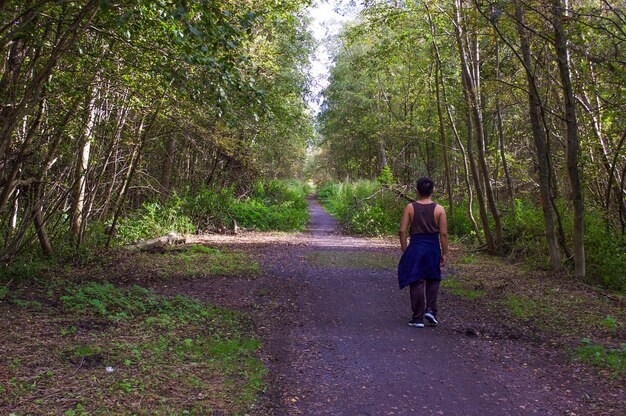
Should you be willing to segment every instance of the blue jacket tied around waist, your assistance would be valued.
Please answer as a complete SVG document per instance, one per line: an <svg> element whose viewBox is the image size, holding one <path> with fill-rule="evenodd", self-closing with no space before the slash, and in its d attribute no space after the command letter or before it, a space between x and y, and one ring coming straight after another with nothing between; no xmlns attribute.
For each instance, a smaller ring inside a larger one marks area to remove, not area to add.
<svg viewBox="0 0 626 416"><path fill-rule="evenodd" d="M441 280L441 271L440 266L441 252L439 240L439 233L421 233L411 235L409 244L401 258L398 267L398 278L400 290L401 289L420 279L430 279Z"/></svg>

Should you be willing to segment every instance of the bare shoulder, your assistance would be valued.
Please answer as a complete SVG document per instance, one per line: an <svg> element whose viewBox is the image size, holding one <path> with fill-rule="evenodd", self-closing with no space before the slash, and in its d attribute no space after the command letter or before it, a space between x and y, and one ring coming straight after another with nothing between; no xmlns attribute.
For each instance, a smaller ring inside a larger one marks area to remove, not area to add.
<svg viewBox="0 0 626 416"><path fill-rule="evenodd" d="M437 204L435 208L435 214L438 215L445 214L445 209L442 205L438 204Z"/></svg>
<svg viewBox="0 0 626 416"><path fill-rule="evenodd" d="M411 203L409 203L405 206L404 211L407 212L413 212L413 204Z"/></svg>

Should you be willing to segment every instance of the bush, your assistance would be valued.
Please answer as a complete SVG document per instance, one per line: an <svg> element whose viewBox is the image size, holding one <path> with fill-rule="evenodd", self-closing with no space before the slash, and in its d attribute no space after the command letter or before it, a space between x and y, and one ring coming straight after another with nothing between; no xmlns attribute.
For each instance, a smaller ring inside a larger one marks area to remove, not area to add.
<svg viewBox="0 0 626 416"><path fill-rule="evenodd" d="M587 268L587 282L624 292L626 291L626 238L608 230L603 220L593 213L588 213L585 218L585 248ZM526 200L516 200L516 217L514 219L511 214L504 218L506 240L513 255L536 266L548 268L549 262L543 214L542 208L532 201ZM558 204L560 210L563 214L563 225L568 243L571 249L572 216L568 214L564 204L561 200Z"/></svg>
<svg viewBox="0 0 626 416"><path fill-rule="evenodd" d="M464 237L468 235L475 239L476 237L476 233L472 225L468 212L468 201L463 201L459 204L455 204L454 209L451 211L447 202L439 201L438 202L445 207L448 221L448 229L450 236ZM477 209L474 209L475 217L477 217Z"/></svg>
<svg viewBox="0 0 626 416"><path fill-rule="evenodd" d="M336 183L332 182L324 185L318 190L318 197L331 214L337 217L344 227L349 231L357 234L370 235L380 235L397 234L402 211L404 207L404 201L399 199L396 195L382 188L378 181L361 180L356 182Z"/></svg>
<svg viewBox="0 0 626 416"><path fill-rule="evenodd" d="M217 228L223 225L232 225L232 219L229 214L230 207L237 203L234 193L234 187L226 187L218 190L205 188L194 194L187 195L184 199L183 210L188 215L199 230L204 230L212 228Z"/></svg>
<svg viewBox="0 0 626 416"><path fill-rule="evenodd" d="M587 266L587 279L594 284L599 284L606 287L626 293L626 236L619 235L615 232L608 231L603 221L596 215L588 214L585 219L585 250Z"/></svg>
<svg viewBox="0 0 626 416"><path fill-rule="evenodd" d="M195 193L182 196L174 195L166 203L154 202L144 204L140 210L121 220L117 228L117 243L126 243L137 241L143 238L152 238L175 232L183 234L219 228L223 226L232 226L235 220L240 227L267 231L272 230L285 231L304 230L308 221L308 205L305 196L311 191L308 186L294 180L272 180L253 183L251 195L237 199L233 186L219 189L205 188Z"/></svg>
<svg viewBox="0 0 626 416"><path fill-rule="evenodd" d="M196 227L193 223L190 217L183 212L184 200L174 194L165 204L157 202L145 203L140 210L126 217L121 219L116 229L118 243L128 243L140 240L146 238L152 238L165 235L171 232L176 232L182 234L192 233L196 231Z"/></svg>
<svg viewBox="0 0 626 416"><path fill-rule="evenodd" d="M309 189L297 181L289 180L272 180L268 182L257 182L254 187L254 192L250 197L232 205L230 209L231 218L237 221L241 227L259 230L276 230L283 231L304 230L309 218L306 197Z"/></svg>

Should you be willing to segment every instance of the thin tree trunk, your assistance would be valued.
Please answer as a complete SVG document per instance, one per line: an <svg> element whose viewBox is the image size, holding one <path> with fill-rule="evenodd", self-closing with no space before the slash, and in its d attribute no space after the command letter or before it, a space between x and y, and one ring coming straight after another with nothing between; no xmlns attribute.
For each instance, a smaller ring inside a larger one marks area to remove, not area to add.
<svg viewBox="0 0 626 416"><path fill-rule="evenodd" d="M466 48L463 39L465 35L462 24L460 13L462 5L461 0L455 0L454 5L455 20L454 22L457 45L461 63L461 70L463 89L467 110L466 124L468 140L467 141L467 153L478 199L480 216L487 245L488 251L495 254L498 250L490 228L482 183L473 153L473 148L472 144L475 129L474 122L482 122L476 116L474 107L478 104L474 99L472 91L473 89ZM475 131L480 134L480 129Z"/></svg>
<svg viewBox="0 0 626 416"><path fill-rule="evenodd" d="M468 85L470 86L469 93L472 105L471 110L473 116L477 142L478 158L479 166L484 185L485 194L487 199L487 204L494 220L495 232L495 253L500 253L504 250L503 243L503 231L501 218L501 214L498 208L491 182L491 178L486 151L486 137L481 99L480 76L480 52L477 38L473 39L470 51L471 61L473 64L473 70L468 72ZM466 65L470 64L467 61Z"/></svg>
<svg viewBox="0 0 626 416"><path fill-rule="evenodd" d="M80 136L79 141L75 174L76 183L72 200L71 215L71 222L70 231L77 244L80 244L82 240L82 224L84 212L83 212L85 200L86 186L91 147L91 142L93 138L93 134L96 112L95 104L97 92L97 81L90 95L86 110L87 114L83 129Z"/></svg>
<svg viewBox="0 0 626 416"><path fill-rule="evenodd" d="M69 46L82 34L82 32L94 18L100 6L100 0L90 0L82 9L60 36L53 49L49 55L48 60L32 78L28 85L23 89L25 92L23 97L17 102L10 106L6 106L6 111L0 112L0 160L4 157L12 138L13 133L22 117L28 113L28 104L34 101L38 101L44 86L60 58L69 50Z"/></svg>
<svg viewBox="0 0 626 416"><path fill-rule="evenodd" d="M520 2L516 0L515 7L517 30L520 37L522 55L521 60L525 69L529 90L528 98L529 106L529 116L535 145L539 175L541 202L544 215L545 230L552 271L558 271L562 269L561 256L556 237L550 182L550 176L549 157L546 144L546 132L541 122L541 103L533 71L534 64L532 58L528 32L525 26L524 8Z"/></svg>
<svg viewBox="0 0 626 416"><path fill-rule="evenodd" d="M620 154L621 149L625 142L626 138L626 130L622 135L618 144L615 150L615 153L610 168L607 188L606 193L606 198L605 203L608 208L611 196L611 185L615 176L615 171L619 154ZM626 189L625 191L622 183L622 186L616 186L617 191L622 190L617 195L619 206L620 214L622 212L626 212Z"/></svg>
<svg viewBox="0 0 626 416"><path fill-rule="evenodd" d="M450 217L454 218L454 204L452 194L448 150L448 143L446 135L445 127L441 104L441 100L439 82L439 74L441 70L438 59L436 63L435 84L437 111L439 123L439 129L440 139L442 144L444 164L446 184Z"/></svg>
<svg viewBox="0 0 626 416"><path fill-rule="evenodd" d="M502 165L507 185L509 206L514 219L516 215L515 197L511 178L505 153L504 133L501 103L499 98L497 95L495 99L496 103L496 109L497 125L498 141ZM500 44L496 39L496 76L499 80L501 76L500 67Z"/></svg>
<svg viewBox="0 0 626 416"><path fill-rule="evenodd" d="M176 148L176 137L172 133L167 139L165 145L165 152L164 159L161 172L161 177L162 199L167 199L171 192L171 178Z"/></svg>
<svg viewBox="0 0 626 416"><path fill-rule="evenodd" d="M43 254L48 257L52 256L53 250L45 227L45 223L42 216L42 207L38 202L35 207L34 220L34 224L37 234L42 250ZM34 185L34 190L35 200L38 201L41 199L41 193L39 190L41 184Z"/></svg>
<svg viewBox="0 0 626 416"><path fill-rule="evenodd" d="M133 177L142 155L145 144L147 140L147 136L151 130L159 113L162 102L160 102L153 114L147 128L144 129L145 116L142 117L138 130L139 142L134 149L129 164L126 177L125 178L115 204L114 216L111 225L109 229L106 247L109 247L111 240L115 233L115 228L125 199Z"/></svg>
<svg viewBox="0 0 626 416"><path fill-rule="evenodd" d="M507 45L523 65L526 75L528 86L529 117L536 151L542 209L544 214L544 226L551 266L553 271L558 271L562 269L560 252L555 230L554 215L558 213L552 196L551 171L547 139L547 132L543 123L541 101L533 70L534 66L531 52L529 36L526 28L522 3L518 0L515 4L515 17L518 34L520 38L521 55L516 49L503 35L495 22L491 20L494 29L499 36ZM486 17L475 1L476 6L486 19Z"/></svg>
<svg viewBox="0 0 626 416"><path fill-rule="evenodd" d="M465 148L458 132L447 97L446 85L444 73L441 69L441 58L437 41L437 34L427 2L424 2L424 6L427 13L433 39L433 45L436 59L440 69L441 92L443 100L445 101L446 111L453 134L461 152L463 160L463 177L468 194L468 205L467 209L469 218L478 240L481 245L483 243L479 227L474 216L473 209L473 191L469 175L468 159Z"/></svg>
<svg viewBox="0 0 626 416"><path fill-rule="evenodd" d="M581 180L578 165L578 156L579 148L578 127L576 111L576 102L572 83L566 30L562 22L567 16L567 11L560 0L552 0L552 8L557 60L565 102L565 113L567 129L567 138L566 159L568 176L570 183L572 200L574 208L573 242L574 248L574 277L584 278L586 270L584 240L584 209Z"/></svg>

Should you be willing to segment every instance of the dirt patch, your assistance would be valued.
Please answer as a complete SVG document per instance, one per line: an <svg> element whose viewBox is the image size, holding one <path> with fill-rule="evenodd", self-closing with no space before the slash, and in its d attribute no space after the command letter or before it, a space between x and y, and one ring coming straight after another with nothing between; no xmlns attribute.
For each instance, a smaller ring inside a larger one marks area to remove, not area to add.
<svg viewBox="0 0 626 416"><path fill-rule="evenodd" d="M307 261L310 266L319 268L338 269L396 269L399 261L399 253L394 254L387 252L371 252L366 251L360 252L353 252L333 250L316 250L310 252L307 256Z"/></svg>

